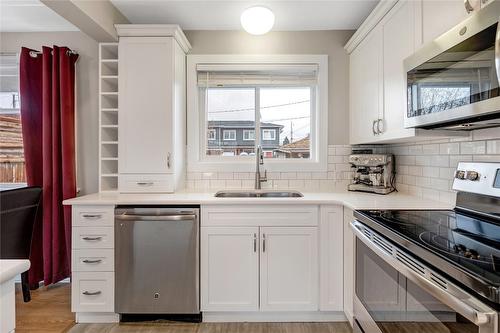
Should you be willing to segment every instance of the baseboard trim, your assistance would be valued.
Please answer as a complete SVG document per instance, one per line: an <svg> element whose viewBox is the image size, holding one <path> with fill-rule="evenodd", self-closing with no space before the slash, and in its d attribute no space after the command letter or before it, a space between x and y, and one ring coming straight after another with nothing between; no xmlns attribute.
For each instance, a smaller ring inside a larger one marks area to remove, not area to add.
<svg viewBox="0 0 500 333"><path fill-rule="evenodd" d="M119 322L119 314L113 313L90 313L78 312L76 313L75 314L75 319L76 323L115 323Z"/></svg>
<svg viewBox="0 0 500 333"><path fill-rule="evenodd" d="M302 312L291 311L287 312L203 312L203 322L346 322L347 320L343 312L322 312L318 311L308 312Z"/></svg>

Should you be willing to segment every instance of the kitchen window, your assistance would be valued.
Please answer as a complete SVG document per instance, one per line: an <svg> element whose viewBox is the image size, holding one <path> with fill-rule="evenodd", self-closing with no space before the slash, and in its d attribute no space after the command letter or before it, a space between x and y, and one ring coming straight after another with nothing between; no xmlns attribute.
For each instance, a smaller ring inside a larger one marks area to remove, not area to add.
<svg viewBox="0 0 500 333"><path fill-rule="evenodd" d="M14 53L0 53L0 149L2 153L0 155L0 188L10 188L25 185L26 181L24 153L21 126L20 104L19 91L19 55Z"/></svg>
<svg viewBox="0 0 500 333"><path fill-rule="evenodd" d="M326 56L310 56L312 61L302 63L299 59L308 57L293 56L289 58L285 56L269 57L277 60L281 58L288 60L284 62L268 63L239 62L205 63L202 58L238 59L255 58L250 56L206 56L194 55L188 57L188 163L190 170L197 169L204 171L210 169L219 171L235 167L249 169L254 163L256 147L261 145L270 170L326 170L326 120L327 116L326 79ZM212 131L222 133L222 140L215 140L210 136Z"/></svg>

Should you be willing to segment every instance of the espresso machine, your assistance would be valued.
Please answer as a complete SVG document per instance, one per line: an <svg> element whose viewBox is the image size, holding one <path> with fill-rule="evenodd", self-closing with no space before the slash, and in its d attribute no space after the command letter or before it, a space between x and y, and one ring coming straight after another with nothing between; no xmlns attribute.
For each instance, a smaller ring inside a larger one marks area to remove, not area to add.
<svg viewBox="0 0 500 333"><path fill-rule="evenodd" d="M395 183L394 156L391 154L354 154L349 156L349 162L355 171L352 181L348 186L348 191L358 191L375 193L380 194L387 194L395 191Z"/></svg>

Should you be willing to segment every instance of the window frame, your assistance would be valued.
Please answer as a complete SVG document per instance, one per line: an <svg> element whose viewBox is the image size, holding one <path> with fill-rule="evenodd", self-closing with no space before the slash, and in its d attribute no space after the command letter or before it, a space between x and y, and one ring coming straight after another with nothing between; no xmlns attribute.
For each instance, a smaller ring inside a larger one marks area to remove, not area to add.
<svg viewBox="0 0 500 333"><path fill-rule="evenodd" d="M245 129L243 130L242 139L244 141L255 141L255 129L251 130ZM253 137L251 138L245 138L245 134L248 133L248 134L252 133L253 131Z"/></svg>
<svg viewBox="0 0 500 333"><path fill-rule="evenodd" d="M276 140L276 129L262 129L262 137L261 141L265 140L266 141L272 141ZM266 140L265 135L266 131L268 133L272 133L271 138L267 139Z"/></svg>
<svg viewBox="0 0 500 333"><path fill-rule="evenodd" d="M237 134L235 129L223 129L222 132L223 133L222 138L223 141L236 141L237 139ZM232 137L230 135L227 139L225 133L232 134L234 134L234 138L230 138Z"/></svg>
<svg viewBox="0 0 500 333"><path fill-rule="evenodd" d="M209 129L207 133L207 140L212 141L216 141L217 139L217 133L216 129ZM212 134L214 135L211 135Z"/></svg>
<svg viewBox="0 0 500 333"><path fill-rule="evenodd" d="M207 156L203 153L207 146L206 133L206 116L204 91L198 87L197 78L197 64L274 64L278 65L287 64L313 64L318 65L318 82L311 90L311 108L315 110L311 114L311 159L276 159L270 158L265 160L265 168L270 171L312 171L325 172L327 168L328 134L328 55L187 55L187 116L188 128L187 143L188 172L208 172L212 171L231 172L236 169L242 172L250 172L254 170L255 156L241 156L237 158L220 156ZM255 131L255 140L261 135L259 123L257 120ZM256 102L261 97L256 94Z"/></svg>

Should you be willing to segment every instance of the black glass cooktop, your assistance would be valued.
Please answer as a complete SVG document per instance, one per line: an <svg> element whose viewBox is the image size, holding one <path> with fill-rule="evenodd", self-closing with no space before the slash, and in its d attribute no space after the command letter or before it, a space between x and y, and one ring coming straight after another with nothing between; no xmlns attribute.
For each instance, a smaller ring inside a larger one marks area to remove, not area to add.
<svg viewBox="0 0 500 333"><path fill-rule="evenodd" d="M357 211L362 215L402 237L444 259L448 262L474 275L492 286L500 286L500 224L482 219L457 211L415 211L383 210L381 211Z"/></svg>

